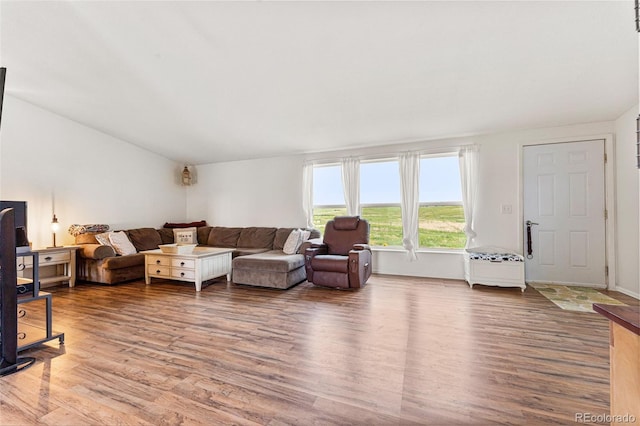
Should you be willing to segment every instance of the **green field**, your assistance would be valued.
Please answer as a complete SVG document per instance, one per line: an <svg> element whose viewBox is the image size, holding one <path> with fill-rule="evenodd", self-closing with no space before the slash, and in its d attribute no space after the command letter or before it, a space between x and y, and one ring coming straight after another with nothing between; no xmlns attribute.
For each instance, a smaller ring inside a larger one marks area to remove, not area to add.
<svg viewBox="0 0 640 426"><path fill-rule="evenodd" d="M424 248L464 248L466 240L463 230L465 224L462 206L425 206L419 208L419 228L420 246ZM361 216L369 221L371 230L370 235L370 245L375 246L402 246L402 231L401 210L399 206L389 207L363 207ZM314 213L314 226L322 231L327 221L338 215L345 215L347 211L343 208L315 208Z"/></svg>

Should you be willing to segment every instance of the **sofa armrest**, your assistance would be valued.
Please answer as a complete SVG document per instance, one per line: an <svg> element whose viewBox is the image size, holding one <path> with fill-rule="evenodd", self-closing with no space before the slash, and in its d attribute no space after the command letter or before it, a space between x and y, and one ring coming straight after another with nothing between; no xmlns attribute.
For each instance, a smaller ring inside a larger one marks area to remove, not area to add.
<svg viewBox="0 0 640 426"><path fill-rule="evenodd" d="M100 260L105 258L110 257L116 256L114 249L110 246L98 244L80 244L78 249L78 253L80 257L89 259Z"/></svg>
<svg viewBox="0 0 640 426"><path fill-rule="evenodd" d="M371 251L370 246L369 244L365 244L359 243L361 244L354 244L352 250L359 251L366 250Z"/></svg>

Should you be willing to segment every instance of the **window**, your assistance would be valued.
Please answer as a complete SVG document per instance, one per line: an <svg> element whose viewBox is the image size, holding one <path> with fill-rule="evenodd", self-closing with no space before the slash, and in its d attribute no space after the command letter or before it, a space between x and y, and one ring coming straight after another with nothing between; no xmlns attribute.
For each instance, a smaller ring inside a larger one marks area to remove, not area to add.
<svg viewBox="0 0 640 426"><path fill-rule="evenodd" d="M445 156L431 156L421 158L420 167L419 197L420 201L419 216L419 231L420 247L461 249L465 247L466 237L463 230L465 225L463 208L459 164L457 155L447 155Z"/></svg>
<svg viewBox="0 0 640 426"><path fill-rule="evenodd" d="M466 237L463 230L465 225L459 164L457 154L447 154L435 156L425 156L420 159L419 200L419 246L423 248L437 248L460 249L465 247ZM401 204L402 200L399 167L399 161L395 159L360 162L360 196L361 216L370 222L370 245L375 246L402 247L403 235ZM313 225L322 232L327 222L337 216L346 215L341 174L342 170L339 164L313 166Z"/></svg>
<svg viewBox="0 0 640 426"><path fill-rule="evenodd" d="M340 165L328 165L324 166L314 166L313 171L313 219L314 227L323 232L327 222L337 216L346 215L346 207L343 194Z"/></svg>
<svg viewBox="0 0 640 426"><path fill-rule="evenodd" d="M370 246L402 246L403 236L403 231L401 215L401 191L398 160L373 161L360 164L360 186L361 216L369 221L370 229Z"/></svg>

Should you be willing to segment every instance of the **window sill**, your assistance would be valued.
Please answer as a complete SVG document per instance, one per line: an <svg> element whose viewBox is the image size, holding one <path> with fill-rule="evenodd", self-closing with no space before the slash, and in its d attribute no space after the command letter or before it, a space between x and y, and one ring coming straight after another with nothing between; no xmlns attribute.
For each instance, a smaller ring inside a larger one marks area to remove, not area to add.
<svg viewBox="0 0 640 426"><path fill-rule="evenodd" d="M463 254L465 249L457 249L435 248L431 249L427 248L421 248L417 250L416 249L416 253L437 254ZM404 253L406 252L403 247L389 246L371 246L371 250L375 252L391 252Z"/></svg>

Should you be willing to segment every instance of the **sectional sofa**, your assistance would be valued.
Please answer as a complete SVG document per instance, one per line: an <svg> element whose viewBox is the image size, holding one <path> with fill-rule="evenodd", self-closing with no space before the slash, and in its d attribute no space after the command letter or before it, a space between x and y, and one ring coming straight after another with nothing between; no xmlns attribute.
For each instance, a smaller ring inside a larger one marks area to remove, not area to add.
<svg viewBox="0 0 640 426"><path fill-rule="evenodd" d="M233 283L285 289L306 280L303 252L311 245L311 241L304 242L295 254L285 254L283 248L288 237L295 228L255 227L222 227L200 226L196 228L198 246L233 248ZM101 245L96 238L97 232L86 232L76 236L77 254L77 279L81 280L106 284L114 284L144 278L145 274L144 250L157 249L160 244L174 243L174 228L137 228L124 231L135 248L136 253L118 256L110 245ZM310 229L310 241L319 238L321 233L315 229Z"/></svg>

